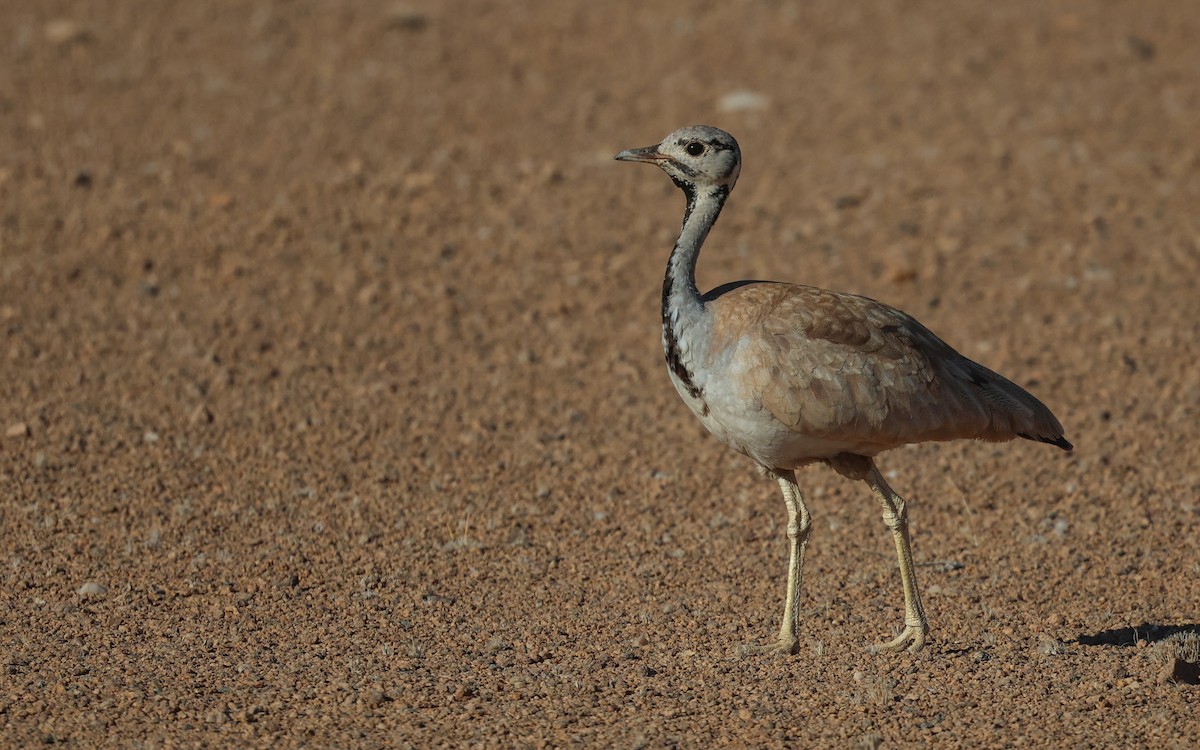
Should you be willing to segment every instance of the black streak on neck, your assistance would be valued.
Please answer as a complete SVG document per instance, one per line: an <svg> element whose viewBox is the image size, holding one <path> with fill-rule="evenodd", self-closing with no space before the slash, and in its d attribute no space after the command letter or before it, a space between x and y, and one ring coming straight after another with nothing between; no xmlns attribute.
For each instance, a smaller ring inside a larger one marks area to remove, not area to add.
<svg viewBox="0 0 1200 750"><path fill-rule="evenodd" d="M696 198L696 192L694 184L683 180L673 175L669 175L676 186L684 192L687 202L683 224L686 224L694 207Z"/></svg>
<svg viewBox="0 0 1200 750"><path fill-rule="evenodd" d="M702 391L694 382L692 374L682 362L678 338L671 321L670 306L670 299L673 289L673 283L669 270L664 279L662 303L662 319L666 361L670 369L676 375L687 391L692 397L698 399L702 397Z"/></svg>
<svg viewBox="0 0 1200 750"><path fill-rule="evenodd" d="M691 396L696 399L702 399L703 391L696 385L692 374L683 363L677 334L671 318L670 301L674 286L672 275L672 269L674 262L674 254L680 250L677 245L674 249L664 278L662 300L662 319L666 361L668 366ZM696 200L695 186L688 182L672 177L676 185L684 192L687 199L684 220L685 226L694 211ZM722 201L728 194L728 188L720 188ZM703 404L703 413L708 414L708 406Z"/></svg>

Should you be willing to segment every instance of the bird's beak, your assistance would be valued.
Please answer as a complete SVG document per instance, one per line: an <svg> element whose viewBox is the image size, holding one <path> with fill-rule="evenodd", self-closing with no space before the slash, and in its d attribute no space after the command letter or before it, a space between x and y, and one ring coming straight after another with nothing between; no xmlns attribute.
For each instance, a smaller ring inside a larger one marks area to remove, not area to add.
<svg viewBox="0 0 1200 750"><path fill-rule="evenodd" d="M650 163L657 163L668 160L667 156L658 152L658 145L642 148L625 150L615 155L614 160L631 161Z"/></svg>

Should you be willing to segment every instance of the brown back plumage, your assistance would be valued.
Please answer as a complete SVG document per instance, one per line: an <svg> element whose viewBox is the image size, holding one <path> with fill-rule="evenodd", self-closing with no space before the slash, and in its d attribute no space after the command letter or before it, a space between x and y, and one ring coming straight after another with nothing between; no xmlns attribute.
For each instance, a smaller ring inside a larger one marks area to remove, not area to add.
<svg viewBox="0 0 1200 750"><path fill-rule="evenodd" d="M704 297L719 328L714 333L715 349L734 346L753 393L763 407L794 431L819 437L875 445L880 451L910 443L967 438L1001 441L1022 437L1071 449L1056 418L1040 401L1012 382L958 353L909 315L869 298L806 286L753 281L719 288Z"/></svg>

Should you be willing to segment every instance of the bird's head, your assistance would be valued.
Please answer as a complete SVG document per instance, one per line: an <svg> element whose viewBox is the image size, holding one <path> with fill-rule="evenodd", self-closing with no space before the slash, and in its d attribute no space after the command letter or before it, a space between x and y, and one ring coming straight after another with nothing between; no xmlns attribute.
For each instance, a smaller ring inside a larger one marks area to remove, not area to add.
<svg viewBox="0 0 1200 750"><path fill-rule="evenodd" d="M613 158L618 160L644 162L657 165L666 172L682 189L712 187L724 187L728 190L732 189L740 173L740 149L735 139L727 132L711 126L690 126L672 132L658 145L622 151Z"/></svg>

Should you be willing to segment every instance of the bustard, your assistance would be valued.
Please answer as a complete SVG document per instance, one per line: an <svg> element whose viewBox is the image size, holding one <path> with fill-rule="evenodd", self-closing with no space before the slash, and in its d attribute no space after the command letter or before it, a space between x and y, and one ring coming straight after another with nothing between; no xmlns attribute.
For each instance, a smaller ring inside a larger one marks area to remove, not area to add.
<svg viewBox="0 0 1200 750"><path fill-rule="evenodd" d="M1005 441L1020 437L1072 450L1057 419L1039 400L1004 377L964 357L907 314L869 298L793 284L758 281L731 282L701 295L694 280L698 253L740 174L740 148L732 136L716 127L694 126L674 131L656 146L623 151L614 158L658 165L688 198L682 228L669 258L662 293L663 346L672 383L689 408L718 440L755 461L764 473L778 480L788 512L789 567L784 613L778 642L762 649L797 653L797 601L811 518L796 481L795 469L822 461L847 478L865 481L880 504L895 542L905 603L904 629L895 639L871 647L875 651L920 650L929 630L915 580L905 501L887 483L872 459L880 452L912 443L958 439Z"/></svg>

